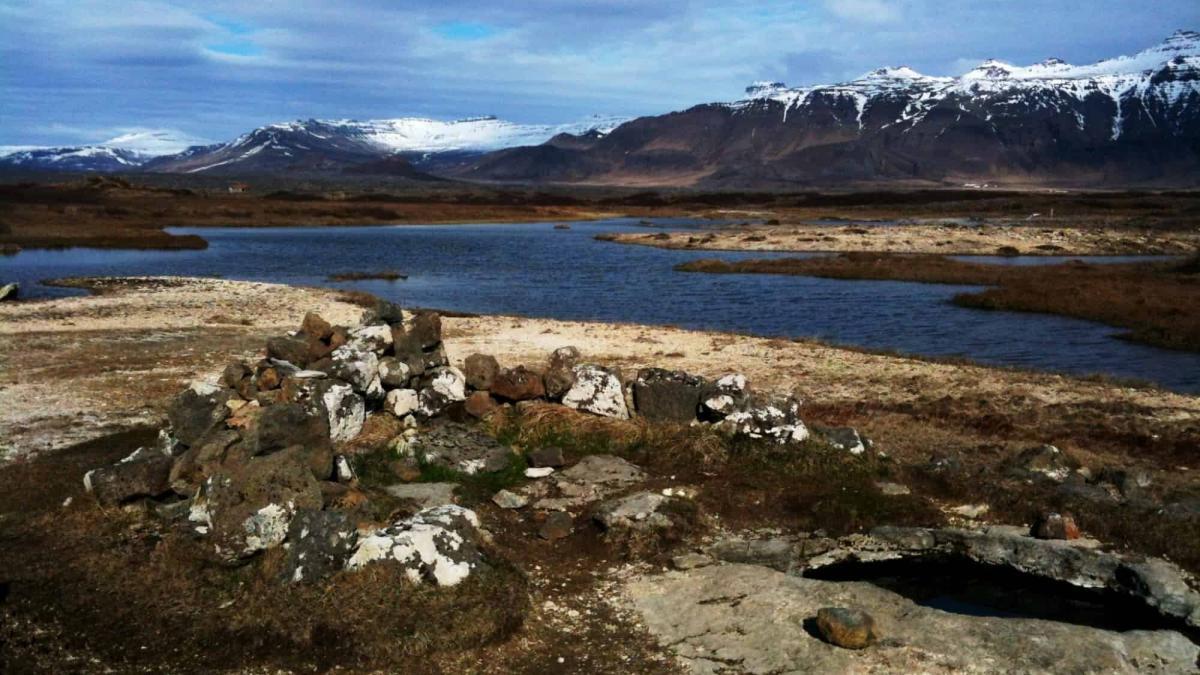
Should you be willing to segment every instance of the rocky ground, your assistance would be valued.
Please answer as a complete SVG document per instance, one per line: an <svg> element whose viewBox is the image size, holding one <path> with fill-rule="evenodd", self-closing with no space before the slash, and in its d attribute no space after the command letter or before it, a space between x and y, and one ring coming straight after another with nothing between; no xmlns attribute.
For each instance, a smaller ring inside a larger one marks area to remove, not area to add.
<svg viewBox="0 0 1200 675"><path fill-rule="evenodd" d="M1019 221L1012 219L927 219L896 221L881 221L877 224L780 222L771 211L748 214L760 220L745 225L702 232L690 231L667 231L605 235L606 239L620 243L677 249L817 252L878 252L965 255L1021 255L1030 256L1059 255L1187 255L1200 248L1200 232L1194 228L1168 231L1139 228L1128 224L1092 225L1072 219Z"/></svg>
<svg viewBox="0 0 1200 675"><path fill-rule="evenodd" d="M1200 398L1102 382L858 352L809 343L677 329L496 317L391 318L391 330L351 329L349 353L336 350L337 330L306 318L300 337L268 341L268 356L294 354L310 370L262 361L264 339L300 328L306 311L354 328L373 301L337 292L205 279L78 282L96 296L0 306L0 662L14 671L352 671L407 668L414 672L1193 672L1199 655L1200 600L1190 575L1200 571L1200 491L1193 475L1200 442ZM853 566L904 559L942 580L955 570L994 580L1011 571L1042 596L1129 617L1126 625L1014 609L1019 616L984 616L938 610L923 594ZM206 455L191 428L228 437L219 456ZM216 470L234 485L193 492L191 481ZM242 513L287 476L288 498ZM309 532L344 532L351 544L320 548ZM325 436L313 437L306 421L324 420ZM173 435L169 447L154 439L167 423Z"/></svg>

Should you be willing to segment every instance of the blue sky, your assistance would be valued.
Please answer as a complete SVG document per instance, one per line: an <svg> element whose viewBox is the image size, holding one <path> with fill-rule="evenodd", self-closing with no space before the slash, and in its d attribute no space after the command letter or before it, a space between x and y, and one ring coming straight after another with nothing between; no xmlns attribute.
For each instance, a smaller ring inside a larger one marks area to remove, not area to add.
<svg viewBox="0 0 1200 675"><path fill-rule="evenodd" d="M316 1L0 0L0 145L95 143L136 128L174 130L199 139L225 140L263 123L297 118L426 116L449 119L490 113L520 122L566 122L592 114L641 115L679 109L701 102L736 99L750 81L765 79L807 84L845 80L882 65L907 65L932 75L959 74L986 57L1027 64L1051 56L1084 63L1149 47L1179 28L1200 29L1199 0L814 0L787 2L652 0L394 1Z"/></svg>

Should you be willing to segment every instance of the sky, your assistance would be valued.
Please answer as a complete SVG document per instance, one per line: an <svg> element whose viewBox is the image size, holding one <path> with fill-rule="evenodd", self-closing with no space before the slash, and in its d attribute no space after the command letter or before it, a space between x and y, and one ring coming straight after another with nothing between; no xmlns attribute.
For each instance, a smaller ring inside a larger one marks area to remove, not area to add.
<svg viewBox="0 0 1200 675"><path fill-rule="evenodd" d="M526 123L570 122L595 114L633 116L668 112L703 102L737 100L752 80L779 80L794 86L844 81L884 65L907 65L930 75L959 75L988 57L1025 65L1053 56L1078 64L1141 51L1181 28L1200 29L1200 0L809 0L789 2L654 0L441 0L435 3L398 0L120 1L62 0L0 0L0 145L68 145L100 142L119 135L159 129L192 142L228 140L261 124L300 118L376 118L416 116L450 119L489 114Z"/></svg>

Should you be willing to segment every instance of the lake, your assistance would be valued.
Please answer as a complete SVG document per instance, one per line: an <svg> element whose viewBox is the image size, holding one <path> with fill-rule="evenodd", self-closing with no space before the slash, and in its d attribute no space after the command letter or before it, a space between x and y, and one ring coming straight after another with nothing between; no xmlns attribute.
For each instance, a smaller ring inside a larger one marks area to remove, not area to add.
<svg viewBox="0 0 1200 675"><path fill-rule="evenodd" d="M951 296L976 287L875 281L852 281L769 275L714 275L674 272L673 265L697 258L741 259L798 255L755 252L680 251L595 241L596 233L646 230L633 219L572 223L569 230L554 229L552 223L475 225L251 228L175 228L172 233L202 235L211 245L203 251L30 250L0 260L0 281L21 281L24 297L58 297L75 291L38 285L38 280L68 276L168 275L205 276L365 290L406 305L482 313L515 314L562 319L616 321L734 331L767 336L819 338L842 344L936 356L964 356L984 363L1149 380L1176 391L1200 393L1200 354L1158 349L1112 338L1121 330L1094 323L1045 315L975 310L951 305ZM394 270L410 275L407 281L329 282L330 273ZM700 226L698 222L663 219L654 224L676 227ZM997 260L1006 264L1040 264L1051 260L1022 258Z"/></svg>

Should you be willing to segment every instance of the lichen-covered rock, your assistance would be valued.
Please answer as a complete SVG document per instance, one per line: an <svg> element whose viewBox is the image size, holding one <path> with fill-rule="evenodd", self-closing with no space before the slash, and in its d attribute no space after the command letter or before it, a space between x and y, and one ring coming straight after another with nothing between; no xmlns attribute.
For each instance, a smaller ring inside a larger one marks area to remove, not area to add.
<svg viewBox="0 0 1200 675"><path fill-rule="evenodd" d="M477 390L489 390L500 371L499 363L494 356L476 353L470 355L465 359L463 371L466 378L467 385L471 388Z"/></svg>
<svg viewBox="0 0 1200 675"><path fill-rule="evenodd" d="M491 394L502 400L513 402L538 399L544 397L546 392L541 374L529 370L523 366L502 371L494 377L490 390Z"/></svg>
<svg viewBox="0 0 1200 675"><path fill-rule="evenodd" d="M353 391L353 387L348 384L334 380L321 380L313 384L308 402L309 409L317 412L324 417L328 425L330 440L336 443L348 442L360 433L365 420L365 400Z"/></svg>
<svg viewBox="0 0 1200 675"><path fill-rule="evenodd" d="M170 473L174 461L170 455L157 448L140 448L133 453L112 465L89 471L84 477L85 489L94 495L101 504L113 505L140 497L156 497L170 491Z"/></svg>
<svg viewBox="0 0 1200 675"><path fill-rule="evenodd" d="M386 324L373 324L352 329L349 333L349 340L346 346L357 351L369 351L380 357L393 347L393 333L391 327Z"/></svg>
<svg viewBox="0 0 1200 675"><path fill-rule="evenodd" d="M230 409L226 406L226 402L237 397L236 392L196 381L175 397L169 407L167 414L171 427L172 434L184 445L190 446L211 429L225 420L230 415Z"/></svg>
<svg viewBox="0 0 1200 675"><path fill-rule="evenodd" d="M442 412L451 403L464 401L466 397L466 384L465 377L459 369L452 367L438 367L427 374L428 385L420 391L417 412L426 417L432 417Z"/></svg>
<svg viewBox="0 0 1200 675"><path fill-rule="evenodd" d="M574 368L575 382L562 399L562 403L571 408L599 415L623 419L627 419L629 415L620 378L613 371L594 365L581 365Z"/></svg>
<svg viewBox="0 0 1200 675"><path fill-rule="evenodd" d="M347 382L354 387L355 391L362 393L366 392L377 378L379 363L377 355L369 349L360 349L349 345L345 345L334 350L330 356L332 364L328 371L331 376Z"/></svg>
<svg viewBox="0 0 1200 675"><path fill-rule="evenodd" d="M565 369L570 370L577 366L581 356L580 350L573 346L566 346L555 349L549 357L549 369Z"/></svg>
<svg viewBox="0 0 1200 675"><path fill-rule="evenodd" d="M224 465L221 471L209 477L193 500L189 518L198 533L208 535L218 557L231 563L284 543L293 513L301 509L319 510L323 502L319 486L307 463L307 458L296 448L250 459L234 466Z"/></svg>
<svg viewBox="0 0 1200 675"><path fill-rule="evenodd" d="M735 412L743 411L749 401L749 394L747 381L744 375L735 373L723 376L715 381L701 396L701 414L703 419L710 421L718 421Z"/></svg>
<svg viewBox="0 0 1200 675"><path fill-rule="evenodd" d="M394 357L386 357L379 360L378 375L383 386L388 389L394 389L407 387L412 374L411 369L407 364Z"/></svg>
<svg viewBox="0 0 1200 675"><path fill-rule="evenodd" d="M534 507L541 510L571 510L607 497L645 479L645 473L637 466L621 458L610 455L588 455L550 480L544 487L539 484L530 496L537 498Z"/></svg>
<svg viewBox="0 0 1200 675"><path fill-rule="evenodd" d="M798 405L793 401L777 404L766 404L751 406L745 410L734 412L726 416L719 426L736 436L742 436L753 439L768 439L780 443L801 443L809 437L809 430L798 417Z"/></svg>
<svg viewBox="0 0 1200 675"><path fill-rule="evenodd" d="M393 560L402 565L408 578L414 583L430 582L440 586L454 586L463 581L485 561L478 547L478 518L472 510L452 505L445 505L424 510L409 518L400 520L388 527L360 537L353 553L345 565L348 570L356 570L377 561Z"/></svg>
<svg viewBox="0 0 1200 675"><path fill-rule="evenodd" d="M418 391L411 389L393 389L387 393L384 405L384 409L401 419L414 412L418 409L419 403Z"/></svg>
<svg viewBox="0 0 1200 675"><path fill-rule="evenodd" d="M573 368L561 367L552 367L543 374L543 383L545 392L548 399L557 401L567 394L575 383L575 374Z"/></svg>
<svg viewBox="0 0 1200 675"><path fill-rule="evenodd" d="M1030 448L1020 453L1010 464L1009 472L1020 477L1031 479L1035 478L1052 481L1056 483L1062 483L1082 466L1077 460L1053 445L1044 445Z"/></svg>
<svg viewBox="0 0 1200 675"><path fill-rule="evenodd" d="M408 445L408 451L423 462L444 467L467 474L499 471L509 467L513 451L492 437L476 429L461 424L447 423L433 428L412 440Z"/></svg>
<svg viewBox="0 0 1200 675"><path fill-rule="evenodd" d="M289 524L286 538L289 546L284 562L282 575L283 579L295 583L319 581L341 571L345 566L357 542L357 531L347 514L341 511L327 511L300 509L295 512Z"/></svg>
<svg viewBox="0 0 1200 675"><path fill-rule="evenodd" d="M671 371L659 368L648 368L640 370L633 386L634 399L638 414L648 420L657 421L686 423L696 419L701 396L708 384L702 377L693 376L681 371Z"/></svg>

